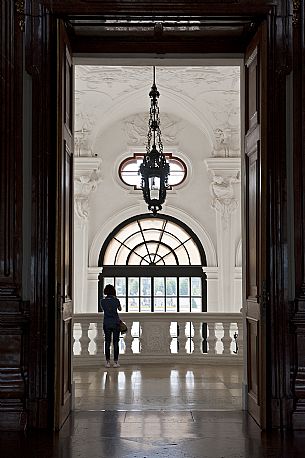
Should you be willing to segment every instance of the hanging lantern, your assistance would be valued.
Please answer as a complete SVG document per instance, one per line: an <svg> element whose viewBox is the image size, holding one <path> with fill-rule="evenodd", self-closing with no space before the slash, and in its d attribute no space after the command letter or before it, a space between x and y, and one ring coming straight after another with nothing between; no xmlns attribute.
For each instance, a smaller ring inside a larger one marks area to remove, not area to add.
<svg viewBox="0 0 305 458"><path fill-rule="evenodd" d="M149 124L147 139L146 153L144 157L143 162L140 166L139 172L142 178L141 187L144 199L148 206L148 210L152 211L153 215L155 215L162 209L162 205L166 198L166 191L168 187L168 177L170 172L170 168L163 152L163 146L161 136L159 113L158 100L160 94L155 83L155 67L153 67L153 84L149 96L151 100Z"/></svg>

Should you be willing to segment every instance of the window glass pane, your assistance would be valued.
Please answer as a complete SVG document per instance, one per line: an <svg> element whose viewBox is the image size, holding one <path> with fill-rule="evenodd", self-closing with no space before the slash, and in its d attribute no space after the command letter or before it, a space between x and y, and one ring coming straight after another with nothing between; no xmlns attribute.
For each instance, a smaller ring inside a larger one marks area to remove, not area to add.
<svg viewBox="0 0 305 458"><path fill-rule="evenodd" d="M186 250L188 251L191 261L191 265L201 265L201 260L200 253L196 245L193 240L190 240L185 243Z"/></svg>
<svg viewBox="0 0 305 458"><path fill-rule="evenodd" d="M192 277L191 280L191 295L194 296L201 296L201 277Z"/></svg>
<svg viewBox="0 0 305 458"><path fill-rule="evenodd" d="M175 248L175 253L178 258L179 262L179 265L189 265L190 263L189 257L187 252L184 246L181 246L176 249Z"/></svg>
<svg viewBox="0 0 305 458"><path fill-rule="evenodd" d="M143 234L146 241L155 241L157 242L159 240L161 232L159 231L161 230L150 229L148 230L144 230Z"/></svg>
<svg viewBox="0 0 305 458"><path fill-rule="evenodd" d="M147 246L143 243L144 244L140 245L134 249L134 252L141 257L143 257L147 255Z"/></svg>
<svg viewBox="0 0 305 458"><path fill-rule="evenodd" d="M124 242L125 245L132 249L143 242L143 238L141 232L139 231L127 238Z"/></svg>
<svg viewBox="0 0 305 458"><path fill-rule="evenodd" d="M171 252L171 249L163 245L162 246L162 241L161 243L158 247L157 254L162 257Z"/></svg>
<svg viewBox="0 0 305 458"><path fill-rule="evenodd" d="M128 298L128 311L131 312L139 312L139 298L137 297L131 297L133 298Z"/></svg>
<svg viewBox="0 0 305 458"><path fill-rule="evenodd" d="M114 286L114 277L104 277L104 281L103 285L104 289L106 285L109 284Z"/></svg>
<svg viewBox="0 0 305 458"><path fill-rule="evenodd" d="M180 298L179 302L180 308L180 312L190 312L190 299L188 298Z"/></svg>
<svg viewBox="0 0 305 458"><path fill-rule="evenodd" d="M157 265L165 265L165 260L158 255L157 256L156 254L154 263Z"/></svg>
<svg viewBox="0 0 305 458"><path fill-rule="evenodd" d="M134 252L130 254L128 261L128 265L139 265L144 262L143 261L142 257L138 256L136 252L135 254Z"/></svg>
<svg viewBox="0 0 305 458"><path fill-rule="evenodd" d="M151 278L149 277L141 277L140 281L141 285L141 291L140 295L143 296L151 296Z"/></svg>
<svg viewBox="0 0 305 458"><path fill-rule="evenodd" d="M179 280L179 295L182 296L189 296L190 294L189 277L180 277Z"/></svg>
<svg viewBox="0 0 305 458"><path fill-rule="evenodd" d="M146 218L144 219L139 221L140 225L142 228L143 229L160 229L163 227L164 221L164 220L157 218Z"/></svg>
<svg viewBox="0 0 305 458"><path fill-rule="evenodd" d="M142 298L144 297L140 298L140 306L141 312L151 312L151 298Z"/></svg>
<svg viewBox="0 0 305 458"><path fill-rule="evenodd" d="M127 259L128 254L129 256L130 251L131 250L125 247L126 246L121 245L120 250L119 248L116 260L116 264L119 265L126 265Z"/></svg>
<svg viewBox="0 0 305 458"><path fill-rule="evenodd" d="M137 222L135 221L122 228L116 235L115 237L121 242L122 242L131 235L139 231L139 228Z"/></svg>
<svg viewBox="0 0 305 458"><path fill-rule="evenodd" d="M167 297L166 300L166 311L169 312L177 312L177 298L175 297Z"/></svg>
<svg viewBox="0 0 305 458"><path fill-rule="evenodd" d="M164 277L155 277L154 280L154 296L165 296L165 292Z"/></svg>
<svg viewBox="0 0 305 458"><path fill-rule="evenodd" d="M166 254L163 258L160 258L157 262L156 260L156 264L161 265L177 265L177 261L175 257L171 252L170 254Z"/></svg>
<svg viewBox="0 0 305 458"><path fill-rule="evenodd" d="M166 295L169 296L177 296L177 278L175 277L167 277L166 280Z"/></svg>
<svg viewBox="0 0 305 458"><path fill-rule="evenodd" d="M126 297L120 297L119 299L122 309L123 312L127 311L126 310Z"/></svg>
<svg viewBox="0 0 305 458"><path fill-rule="evenodd" d="M126 278L124 277L117 277L115 280L115 285L117 296L126 296Z"/></svg>
<svg viewBox="0 0 305 458"><path fill-rule="evenodd" d="M128 278L128 296L139 296L139 278L137 277L132 277Z"/></svg>
<svg viewBox="0 0 305 458"><path fill-rule="evenodd" d="M171 234L164 232L161 242L169 246L173 249L175 249L181 242Z"/></svg>
<svg viewBox="0 0 305 458"><path fill-rule="evenodd" d="M182 228L176 224L172 222L168 221L166 228L166 231L170 233L175 235L181 242L185 242L186 240L190 238L189 234Z"/></svg>
<svg viewBox="0 0 305 458"><path fill-rule="evenodd" d="M165 302L164 297L155 297L154 300L154 311L157 312L164 312L165 310Z"/></svg>
<svg viewBox="0 0 305 458"><path fill-rule="evenodd" d="M104 258L103 265L114 265L115 256L117 252L121 245L117 240L113 239L112 239L109 244L106 250Z"/></svg>
<svg viewBox="0 0 305 458"><path fill-rule="evenodd" d="M192 312L201 312L202 310L202 299L200 298L196 298L192 297L191 302L191 306Z"/></svg>

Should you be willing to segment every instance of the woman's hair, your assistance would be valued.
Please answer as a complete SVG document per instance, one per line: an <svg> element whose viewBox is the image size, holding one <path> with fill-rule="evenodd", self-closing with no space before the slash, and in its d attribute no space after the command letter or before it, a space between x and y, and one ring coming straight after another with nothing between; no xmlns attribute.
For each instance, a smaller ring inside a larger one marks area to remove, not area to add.
<svg viewBox="0 0 305 458"><path fill-rule="evenodd" d="M104 289L104 294L107 296L116 296L116 291L113 285L109 284L107 284Z"/></svg>

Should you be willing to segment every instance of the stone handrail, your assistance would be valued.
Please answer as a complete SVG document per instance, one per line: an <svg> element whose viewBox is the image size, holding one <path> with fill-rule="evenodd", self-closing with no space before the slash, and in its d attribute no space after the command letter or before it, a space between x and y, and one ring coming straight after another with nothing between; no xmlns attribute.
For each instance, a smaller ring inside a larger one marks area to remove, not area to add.
<svg viewBox="0 0 305 458"><path fill-rule="evenodd" d="M212 364L243 364L243 338L242 317L241 313L127 313L120 312L120 317L127 325L129 331L120 338L120 362L124 364L151 363L186 362ZM74 314L74 342L73 353L74 367L83 366L101 366L104 361L103 313Z"/></svg>

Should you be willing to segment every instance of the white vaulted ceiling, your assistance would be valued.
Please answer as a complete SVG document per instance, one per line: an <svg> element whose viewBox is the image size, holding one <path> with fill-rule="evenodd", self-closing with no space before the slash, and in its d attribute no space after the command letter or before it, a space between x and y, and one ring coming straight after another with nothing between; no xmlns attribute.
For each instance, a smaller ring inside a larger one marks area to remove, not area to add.
<svg viewBox="0 0 305 458"><path fill-rule="evenodd" d="M231 136L240 131L240 68L236 66L167 66L156 68L156 81L160 96L159 103L161 116L161 129L166 136L166 123L170 123L170 116L176 116L194 125L204 133L208 139L212 149L217 141L215 137L215 130L220 129L224 132L229 132ZM123 119L127 119L132 115L148 116L150 102L149 93L152 82L152 66L109 66L75 65L75 134L88 152L92 150L96 136L112 124ZM164 123L162 128L162 116Z"/></svg>

